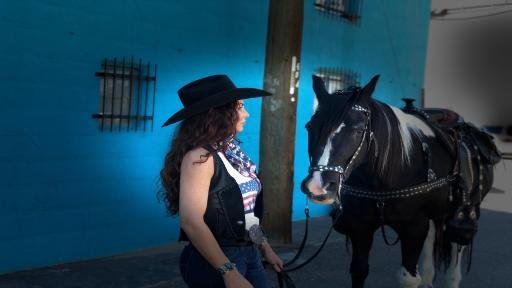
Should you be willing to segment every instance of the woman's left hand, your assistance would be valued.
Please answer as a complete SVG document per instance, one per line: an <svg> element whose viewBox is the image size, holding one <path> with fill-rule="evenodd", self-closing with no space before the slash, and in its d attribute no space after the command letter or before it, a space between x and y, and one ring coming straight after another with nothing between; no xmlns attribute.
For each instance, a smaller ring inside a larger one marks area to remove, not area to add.
<svg viewBox="0 0 512 288"><path fill-rule="evenodd" d="M264 242L260 247L261 252L266 261L270 264L275 271L279 272L284 268L284 264L282 260L280 258L274 251L268 243L269 242Z"/></svg>

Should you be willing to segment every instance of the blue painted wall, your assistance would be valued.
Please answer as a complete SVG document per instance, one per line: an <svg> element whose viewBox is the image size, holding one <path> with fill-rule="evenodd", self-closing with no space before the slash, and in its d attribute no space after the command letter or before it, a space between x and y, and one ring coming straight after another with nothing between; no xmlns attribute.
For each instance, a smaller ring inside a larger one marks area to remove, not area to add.
<svg viewBox="0 0 512 288"><path fill-rule="evenodd" d="M0 144L0 273L115 254L176 241L178 219L165 217L164 205L156 200L158 176L173 128L159 129L160 125L181 106L175 91L189 81L214 73L228 73L239 86L262 87L268 7L268 1L232 0L202 1L168 1L164 0L138 1L111 0L107 1L74 1L60 0L8 1L0 0L0 64L1 101ZM98 112L99 79L94 76L103 58L132 56L158 64L157 103L154 132L129 132L101 133L91 115ZM249 143L259 143L259 101L247 101L254 119L248 125L243 140ZM251 155L258 155L258 145L247 147Z"/></svg>
<svg viewBox="0 0 512 288"><path fill-rule="evenodd" d="M174 127L163 129L157 128L169 115L181 107L175 92L184 83L211 73L228 73L239 86L261 87L263 78L268 8L268 0L167 1L163 0L141 1L108 0L102 1L28 0L18 1L0 0L0 62L3 66L0 74L0 181L0 273L106 256L176 241L178 218L166 218L163 204L156 200L159 171ZM354 27L316 11L311 0L305 2L305 14L302 56L301 86L299 92L297 134L298 139L306 139L304 125L311 115L313 99L310 76L317 67L346 67L360 72L364 81L376 73L383 74L376 93L380 99L396 104L402 96L417 97L423 81L429 6L429 1L385 1L365 0L361 26ZM158 64L157 101L154 132L100 132L91 116L98 108L99 79L95 77L102 59L132 55ZM251 118L241 136L245 150L257 163L258 157L260 99L246 101ZM307 166L305 141L296 141L294 219L301 219L304 199L298 188ZM314 206L313 215L325 215L325 208Z"/></svg>

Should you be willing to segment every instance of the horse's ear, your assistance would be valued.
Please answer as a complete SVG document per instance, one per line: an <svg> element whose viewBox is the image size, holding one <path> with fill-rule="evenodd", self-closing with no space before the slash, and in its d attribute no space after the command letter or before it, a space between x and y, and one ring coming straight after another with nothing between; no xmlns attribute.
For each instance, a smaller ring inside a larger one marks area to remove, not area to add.
<svg viewBox="0 0 512 288"><path fill-rule="evenodd" d="M314 75L312 76L313 80L313 89L319 102L321 102L323 98L330 94L328 92L327 90L326 90L324 82L321 77Z"/></svg>
<svg viewBox="0 0 512 288"><path fill-rule="evenodd" d="M372 95L374 91L380 75L376 75L362 88L361 92L361 96L360 101L363 102L369 102L369 101L372 97Z"/></svg>

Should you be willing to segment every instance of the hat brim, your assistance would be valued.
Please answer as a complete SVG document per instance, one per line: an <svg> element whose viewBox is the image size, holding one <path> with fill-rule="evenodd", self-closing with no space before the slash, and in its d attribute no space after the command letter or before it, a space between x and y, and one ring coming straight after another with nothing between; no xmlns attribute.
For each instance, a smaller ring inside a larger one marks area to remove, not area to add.
<svg viewBox="0 0 512 288"><path fill-rule="evenodd" d="M193 104L180 110L167 119L162 126L163 127L167 126L190 117L199 114L208 110L208 109L221 106L237 100L260 97L270 96L272 94L264 90L252 88L233 88L235 89L226 90L208 97L203 100Z"/></svg>

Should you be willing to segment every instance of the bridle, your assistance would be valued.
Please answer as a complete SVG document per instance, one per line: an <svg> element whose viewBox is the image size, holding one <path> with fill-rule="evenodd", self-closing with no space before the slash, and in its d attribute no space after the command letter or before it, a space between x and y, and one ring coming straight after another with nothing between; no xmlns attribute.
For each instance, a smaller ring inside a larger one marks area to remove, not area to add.
<svg viewBox="0 0 512 288"><path fill-rule="evenodd" d="M374 140L374 134L371 125L371 111L367 108L363 107L359 105L354 105L351 110L363 112L366 118L365 121L365 126L362 137L361 141L356 150L348 162L345 166L341 165L310 165L309 169L309 173L316 171L323 172L328 171L338 173L339 177L338 187L337 192L336 204L341 208L341 195L343 184L343 180L345 179L345 175L352 167L358 157L365 142L368 138L368 150L371 145L372 140Z"/></svg>
<svg viewBox="0 0 512 288"><path fill-rule="evenodd" d="M339 179L336 203L339 209L342 209L341 196L343 181L345 174L352 166L355 161L358 157L367 138L368 138L368 146L369 148L374 137L371 125L371 114L370 110L359 105L353 105L352 110L363 112L366 116L364 129L362 138L355 152L349 160L347 165L336 165L332 166L326 165L310 165L309 169L309 173L316 171L331 171L339 174ZM311 262L320 252L325 245L334 227L334 225L340 218L341 214L339 214L333 222L322 243L314 254L304 262L292 268L285 269L278 273L278 279L279 287L283 287L284 283L290 287L295 287L291 278L287 274L287 272L291 272L297 270ZM299 249L297 253L293 259L285 264L286 267L297 260L301 254L306 243L308 233L309 219L310 218L309 213L308 198L306 198L306 205L305 209L306 219L306 224L305 233Z"/></svg>

